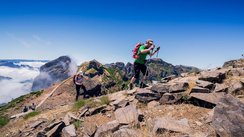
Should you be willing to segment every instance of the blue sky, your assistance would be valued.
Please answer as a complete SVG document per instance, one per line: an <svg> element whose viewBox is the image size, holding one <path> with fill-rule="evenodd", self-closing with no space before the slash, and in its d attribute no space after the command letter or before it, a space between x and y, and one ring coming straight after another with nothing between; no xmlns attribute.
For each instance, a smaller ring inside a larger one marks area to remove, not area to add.
<svg viewBox="0 0 244 137"><path fill-rule="evenodd" d="M195 66L205 69L220 66L227 60L241 58L241 54L244 54L244 3L240 0L138 0L97 0L75 1L69 0L65 1L45 0L0 0L0 59L54 59L62 55L69 55L79 62L95 59L103 63L109 63L117 61L133 62L132 54L132 50L137 42L143 42L149 38L153 39L158 46L162 46L159 55L160 58L175 65L179 64Z"/></svg>

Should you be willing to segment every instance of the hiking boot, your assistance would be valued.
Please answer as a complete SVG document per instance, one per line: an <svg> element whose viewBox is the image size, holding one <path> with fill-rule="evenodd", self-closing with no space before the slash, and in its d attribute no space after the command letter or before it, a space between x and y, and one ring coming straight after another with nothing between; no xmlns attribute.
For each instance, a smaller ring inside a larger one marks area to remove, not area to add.
<svg viewBox="0 0 244 137"><path fill-rule="evenodd" d="M88 99L89 97L89 95L85 94L83 95L83 99Z"/></svg>
<svg viewBox="0 0 244 137"><path fill-rule="evenodd" d="M128 86L130 91L131 90L133 89L133 84L131 82Z"/></svg>
<svg viewBox="0 0 244 137"><path fill-rule="evenodd" d="M149 86L141 82L140 87L140 88L144 88L149 87Z"/></svg>

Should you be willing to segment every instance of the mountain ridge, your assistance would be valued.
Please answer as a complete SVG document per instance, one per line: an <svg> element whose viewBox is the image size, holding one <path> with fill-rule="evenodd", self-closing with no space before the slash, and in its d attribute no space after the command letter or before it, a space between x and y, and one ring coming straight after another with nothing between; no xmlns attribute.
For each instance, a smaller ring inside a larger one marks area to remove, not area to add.
<svg viewBox="0 0 244 137"><path fill-rule="evenodd" d="M235 108L244 109L244 99L240 96L244 94L244 68L230 66L209 70L205 70L195 73L190 73L169 79L165 82L160 82L144 89L136 88L132 90L124 90L112 93L106 95L85 100L81 98L78 102L74 102L75 92L72 77L69 77L64 83L60 82L42 91L29 94L14 100L6 106L0 108L0 112L1 116L6 115L5 119L10 116L20 112L22 107L28 104L40 102L49 95L52 94L35 112L31 112L26 116L17 118L9 121L9 123L0 129L0 135L7 136L32 136L64 135L70 132L76 136L84 136L88 135L103 136L104 134L108 136L116 136L126 134L130 134L127 136L138 136L138 137L150 135L163 135L167 137L184 135L195 136L208 136L213 137L217 134L222 135L230 135L233 133L242 133L237 127L244 124L240 121L232 125L232 119L224 124L211 118L216 117L223 119L227 116L231 115L243 119L242 115L236 112ZM91 63L91 68L89 62L83 69L88 70L101 67L95 63ZM223 132L218 128L220 126L225 129L230 125L233 132L229 133ZM219 108L222 106L218 102L224 103L226 108L221 111L229 111L229 113L220 113ZM168 130L171 132L158 132L158 130ZM158 124L161 122L165 123L169 126ZM90 79L97 79L97 76L94 76ZM223 99L228 99L229 103L224 101ZM15 129L21 129L21 133ZM107 73L104 70L103 74ZM137 128L132 127L137 126Z"/></svg>

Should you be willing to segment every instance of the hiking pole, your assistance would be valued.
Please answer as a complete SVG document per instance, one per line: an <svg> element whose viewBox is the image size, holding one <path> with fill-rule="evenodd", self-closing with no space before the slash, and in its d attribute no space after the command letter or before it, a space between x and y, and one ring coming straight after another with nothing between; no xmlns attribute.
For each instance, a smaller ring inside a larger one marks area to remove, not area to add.
<svg viewBox="0 0 244 137"><path fill-rule="evenodd" d="M159 53L160 48L159 46L156 50L157 54L156 56L158 59L158 55Z"/></svg>

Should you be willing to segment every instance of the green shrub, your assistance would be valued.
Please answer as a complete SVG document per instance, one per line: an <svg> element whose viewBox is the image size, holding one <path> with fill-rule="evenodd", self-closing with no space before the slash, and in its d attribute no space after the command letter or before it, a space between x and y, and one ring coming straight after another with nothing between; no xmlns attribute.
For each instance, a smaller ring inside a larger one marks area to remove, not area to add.
<svg viewBox="0 0 244 137"><path fill-rule="evenodd" d="M32 117L39 115L41 113L38 111L34 111L32 112L31 112L24 116L25 121L26 120Z"/></svg>
<svg viewBox="0 0 244 137"><path fill-rule="evenodd" d="M103 96L100 98L101 104L102 105L109 105L110 101L108 96Z"/></svg>
<svg viewBox="0 0 244 137"><path fill-rule="evenodd" d="M78 101L74 103L73 108L74 111L78 111L81 107L85 106L86 102L83 98L82 100L78 100Z"/></svg>
<svg viewBox="0 0 244 137"><path fill-rule="evenodd" d="M77 120L73 122L74 125L77 130L80 126L81 128L81 121Z"/></svg>
<svg viewBox="0 0 244 137"><path fill-rule="evenodd" d="M34 95L37 97L39 97L43 92L43 90L41 90L39 91L32 92L29 94Z"/></svg>
<svg viewBox="0 0 244 137"><path fill-rule="evenodd" d="M188 101L190 97L190 96L186 94L182 96L182 100L184 101Z"/></svg>
<svg viewBox="0 0 244 137"><path fill-rule="evenodd" d="M15 107L16 105L24 101L27 95L22 95L24 96L21 96L11 101L5 105L1 107L0 106L0 111L6 111L7 109Z"/></svg>
<svg viewBox="0 0 244 137"><path fill-rule="evenodd" d="M8 117L4 116L0 116L0 127L2 127L6 125L9 121Z"/></svg>

